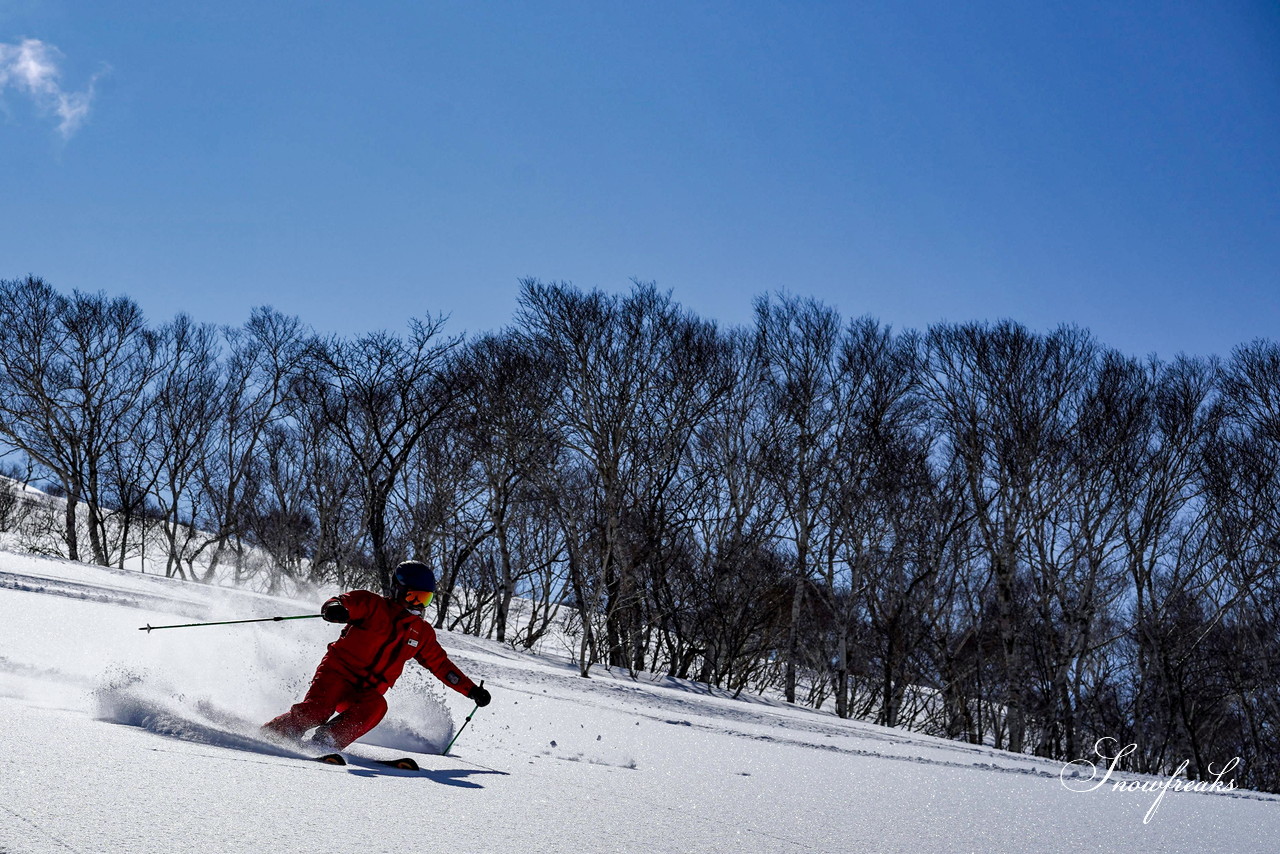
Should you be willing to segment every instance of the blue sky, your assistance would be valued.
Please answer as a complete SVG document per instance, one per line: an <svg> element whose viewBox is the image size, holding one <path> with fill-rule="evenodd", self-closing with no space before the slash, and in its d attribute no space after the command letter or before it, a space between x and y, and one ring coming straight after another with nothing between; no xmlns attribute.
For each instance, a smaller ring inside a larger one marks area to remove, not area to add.
<svg viewBox="0 0 1280 854"><path fill-rule="evenodd" d="M407 317L446 312L451 332L497 329L511 320L523 275L621 291L632 278L655 281L694 311L728 325L750 322L752 296L781 289L822 299L850 317L869 313L901 329L946 320L1014 318L1040 330L1075 322L1128 353L1222 353L1254 337L1280 338L1280 7L1270 0L1203 2L552 2L220 3L0 0L0 278L36 273L60 288L131 294L157 323L181 309L206 322L241 323L254 305L271 304L328 332L404 329ZM48 73L32 77L33 41Z"/></svg>

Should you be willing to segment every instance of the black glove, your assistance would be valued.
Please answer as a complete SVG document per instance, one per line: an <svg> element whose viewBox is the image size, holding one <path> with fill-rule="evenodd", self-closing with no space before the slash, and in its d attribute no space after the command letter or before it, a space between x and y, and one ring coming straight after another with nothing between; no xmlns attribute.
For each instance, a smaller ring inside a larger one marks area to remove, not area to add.
<svg viewBox="0 0 1280 854"><path fill-rule="evenodd" d="M467 697L472 700L480 707L487 706L491 700L491 693L481 686L475 686L468 692Z"/></svg>
<svg viewBox="0 0 1280 854"><path fill-rule="evenodd" d="M347 623L350 618L349 612L345 606L336 600L330 600L323 605L321 613L323 619L328 622L337 623Z"/></svg>

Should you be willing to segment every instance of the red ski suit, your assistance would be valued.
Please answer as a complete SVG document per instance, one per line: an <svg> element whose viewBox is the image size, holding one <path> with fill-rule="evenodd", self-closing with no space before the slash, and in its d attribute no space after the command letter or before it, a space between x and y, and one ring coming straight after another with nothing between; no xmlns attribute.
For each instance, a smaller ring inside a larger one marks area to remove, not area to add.
<svg viewBox="0 0 1280 854"><path fill-rule="evenodd" d="M449 658L436 638L435 629L401 603L364 590L354 590L328 600L325 605L336 602L347 608L350 618L340 637L329 645L303 700L284 714L267 723L264 728L292 739L299 739L308 730L318 726L316 741L340 750L375 727L386 713L387 705L383 695L399 678L408 659L413 659L436 675L442 682L465 696L475 685Z"/></svg>

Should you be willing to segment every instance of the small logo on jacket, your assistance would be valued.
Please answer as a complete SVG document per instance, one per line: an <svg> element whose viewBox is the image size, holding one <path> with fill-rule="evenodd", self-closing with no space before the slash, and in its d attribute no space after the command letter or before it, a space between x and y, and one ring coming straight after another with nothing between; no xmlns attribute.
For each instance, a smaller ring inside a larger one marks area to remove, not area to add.
<svg viewBox="0 0 1280 854"><path fill-rule="evenodd" d="M419 645L419 641L412 638L408 640L408 645L412 647L416 647Z"/></svg>

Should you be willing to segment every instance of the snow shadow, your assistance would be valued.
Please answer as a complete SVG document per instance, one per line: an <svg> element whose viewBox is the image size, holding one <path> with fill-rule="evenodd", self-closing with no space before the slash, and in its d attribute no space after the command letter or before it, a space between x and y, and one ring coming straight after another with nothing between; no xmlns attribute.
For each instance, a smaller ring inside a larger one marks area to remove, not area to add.
<svg viewBox="0 0 1280 854"><path fill-rule="evenodd" d="M483 789L486 787L468 778L485 775L510 776L507 772L489 769L467 768L438 769L422 768L416 771L391 768L378 764L361 756L348 756L348 770L352 775L366 777L379 777L390 776L416 778L423 778L432 782L457 788L474 789Z"/></svg>

